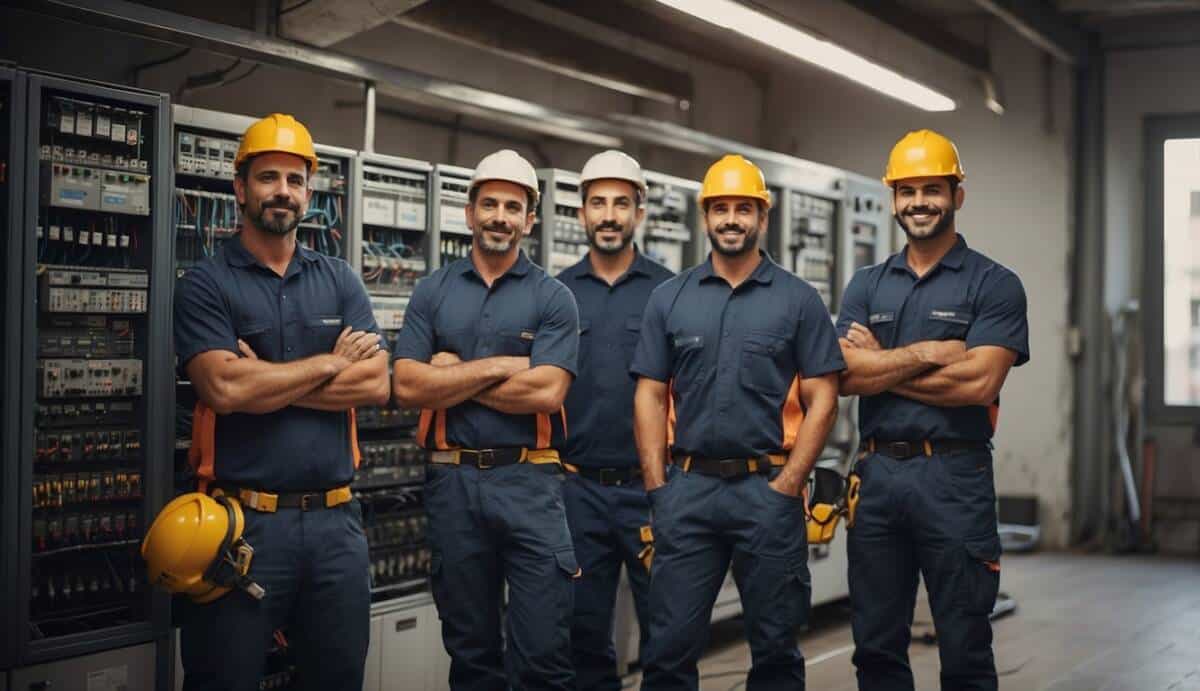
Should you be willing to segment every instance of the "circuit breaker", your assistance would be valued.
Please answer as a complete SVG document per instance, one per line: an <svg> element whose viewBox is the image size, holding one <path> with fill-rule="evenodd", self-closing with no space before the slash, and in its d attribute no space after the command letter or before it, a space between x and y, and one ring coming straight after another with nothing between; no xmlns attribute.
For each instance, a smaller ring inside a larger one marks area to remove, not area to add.
<svg viewBox="0 0 1200 691"><path fill-rule="evenodd" d="M545 267L550 275L555 275L575 264L588 252L588 241L585 229L578 215L581 206L579 173L555 169L539 169L537 173L540 193L540 204L532 233L524 242L527 253L536 262Z"/></svg>
<svg viewBox="0 0 1200 691"><path fill-rule="evenodd" d="M645 171L645 177L648 188L645 219L641 231L641 247L647 256L677 273L701 262L705 258L707 244L704 240L703 222L697 200L701 185L697 182L675 177L652 171Z"/></svg>

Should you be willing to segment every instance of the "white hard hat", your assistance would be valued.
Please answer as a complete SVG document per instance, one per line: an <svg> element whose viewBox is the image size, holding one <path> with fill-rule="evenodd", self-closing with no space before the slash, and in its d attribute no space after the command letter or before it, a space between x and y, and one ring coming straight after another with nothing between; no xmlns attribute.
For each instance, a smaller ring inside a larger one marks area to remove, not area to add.
<svg viewBox="0 0 1200 691"><path fill-rule="evenodd" d="M533 167L527 160L511 149L504 149L488 155L481 160L476 168L470 184L472 190L484 182L494 180L507 181L524 187L532 192L533 206L538 204L539 196L537 176Z"/></svg>
<svg viewBox="0 0 1200 691"><path fill-rule="evenodd" d="M634 158L623 152L616 150L606 150L591 157L584 166L581 173L581 187L590 182L601 179L615 179L629 181L640 190L643 201L647 195L647 186L640 165Z"/></svg>

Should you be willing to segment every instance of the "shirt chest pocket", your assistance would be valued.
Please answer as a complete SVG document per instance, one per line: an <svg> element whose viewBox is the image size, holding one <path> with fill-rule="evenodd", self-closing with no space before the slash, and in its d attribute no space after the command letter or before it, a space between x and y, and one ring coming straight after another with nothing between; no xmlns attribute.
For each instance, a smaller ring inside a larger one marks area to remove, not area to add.
<svg viewBox="0 0 1200 691"><path fill-rule="evenodd" d="M975 313L969 305L960 303L943 306L935 306L926 311L923 316L922 335L925 340L964 340L969 328L975 319Z"/></svg>
<svg viewBox="0 0 1200 691"><path fill-rule="evenodd" d="M640 339L642 319L641 316L630 316L625 319L624 326L620 335L622 345L628 359L632 358L633 351L636 347Z"/></svg>
<svg viewBox="0 0 1200 691"><path fill-rule="evenodd" d="M868 316L868 327L883 349L887 349L896 346L894 341L896 326L896 312L891 310L872 311Z"/></svg>
<svg viewBox="0 0 1200 691"><path fill-rule="evenodd" d="M237 330L237 338L248 345L259 359L270 361L277 361L281 359L277 351L278 340L272 322L258 322L240 324Z"/></svg>
<svg viewBox="0 0 1200 691"><path fill-rule="evenodd" d="M742 383L746 388L773 396L782 395L794 376L790 354L787 347L788 340L779 334L760 331L750 331L743 337L740 374Z"/></svg>
<svg viewBox="0 0 1200 691"><path fill-rule="evenodd" d="M300 335L301 339L299 357L304 357L331 352L343 328L343 318L339 315L312 316L303 321Z"/></svg>
<svg viewBox="0 0 1200 691"><path fill-rule="evenodd" d="M671 337L672 360L672 380L674 389L681 392L690 390L704 375L704 338L700 335L675 334Z"/></svg>
<svg viewBox="0 0 1200 691"><path fill-rule="evenodd" d="M524 329L508 329L502 330L494 337L495 349L495 355L508 356L530 356L536 335L536 329L528 328Z"/></svg>

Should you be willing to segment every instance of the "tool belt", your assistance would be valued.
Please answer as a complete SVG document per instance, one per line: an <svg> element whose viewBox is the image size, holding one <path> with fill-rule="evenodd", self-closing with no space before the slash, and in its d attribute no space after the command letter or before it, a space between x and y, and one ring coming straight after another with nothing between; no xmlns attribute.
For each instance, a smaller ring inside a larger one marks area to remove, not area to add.
<svg viewBox="0 0 1200 691"><path fill-rule="evenodd" d="M934 455L962 451L988 450L992 447L987 441L964 440L883 441L872 438L864 441L859 450L867 455L877 453L898 460L906 460L919 456L929 457Z"/></svg>
<svg viewBox="0 0 1200 691"><path fill-rule="evenodd" d="M350 502L353 498L350 486L342 486L326 491L286 493L273 493L264 491L220 485L215 487L226 494L237 498L243 507L264 513L273 513L280 509L295 508L304 511L333 508Z"/></svg>
<svg viewBox="0 0 1200 691"><path fill-rule="evenodd" d="M640 480L642 473L640 466L633 466L622 468L595 468L564 463L563 466L565 470L606 486L623 486Z"/></svg>
<svg viewBox="0 0 1200 691"><path fill-rule="evenodd" d="M563 465L556 449L529 449L522 447L501 448L473 450L469 449L441 450L428 452L429 463L449 465L467 465L482 469L487 469L524 463Z"/></svg>
<svg viewBox="0 0 1200 691"><path fill-rule="evenodd" d="M787 458L786 454L768 454L753 458L711 458L696 456L687 456L675 461L675 465L685 472L695 472L724 479L731 479L753 474L767 474L775 467L781 467L786 464Z"/></svg>

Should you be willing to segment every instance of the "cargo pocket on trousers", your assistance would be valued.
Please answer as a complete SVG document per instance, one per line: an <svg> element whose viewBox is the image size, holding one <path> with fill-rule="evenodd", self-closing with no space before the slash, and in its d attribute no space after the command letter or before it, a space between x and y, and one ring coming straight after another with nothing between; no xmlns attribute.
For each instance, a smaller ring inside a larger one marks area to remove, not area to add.
<svg viewBox="0 0 1200 691"><path fill-rule="evenodd" d="M808 568L806 556L794 560L789 563L787 572L788 596L793 603L793 626L797 627L807 624L811 603L811 595L812 589L810 572Z"/></svg>
<svg viewBox="0 0 1200 691"><path fill-rule="evenodd" d="M969 614L990 614L993 610L999 589L1001 545L998 537L993 535L964 540L959 575L958 602Z"/></svg>

